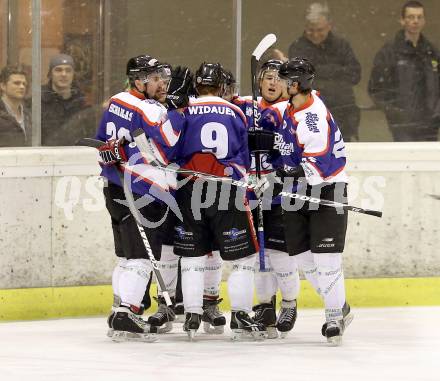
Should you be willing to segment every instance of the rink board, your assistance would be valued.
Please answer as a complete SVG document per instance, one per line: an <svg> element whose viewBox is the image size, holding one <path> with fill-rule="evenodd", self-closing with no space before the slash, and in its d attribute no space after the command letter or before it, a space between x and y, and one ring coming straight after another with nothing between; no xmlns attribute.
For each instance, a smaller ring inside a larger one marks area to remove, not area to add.
<svg viewBox="0 0 440 381"><path fill-rule="evenodd" d="M42 319L81 316L102 315L107 314L112 303L112 290L110 285L103 286L93 286L21 289L0 290L0 321ZM430 278L391 278L369 279L346 279L346 287L347 299L353 307L422 306L429 306L440 305L440 277L432 277ZM322 307L322 302L307 281L301 281L301 292L298 300L300 308L315 308ZM222 281L221 290L221 297L225 300L220 304L221 309L226 311L230 309L226 283ZM154 312L157 307L154 302L148 313ZM151 295L156 295L156 285L152 286Z"/></svg>

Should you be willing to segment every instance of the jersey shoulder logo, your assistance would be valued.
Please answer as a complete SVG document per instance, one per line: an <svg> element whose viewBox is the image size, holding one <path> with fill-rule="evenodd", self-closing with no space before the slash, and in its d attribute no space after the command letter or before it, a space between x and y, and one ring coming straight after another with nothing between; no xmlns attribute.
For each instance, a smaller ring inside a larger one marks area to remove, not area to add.
<svg viewBox="0 0 440 381"><path fill-rule="evenodd" d="M318 133L319 131L318 125L317 124L319 120L318 114L310 112L306 112L305 122L307 127L309 130L310 131L314 133Z"/></svg>

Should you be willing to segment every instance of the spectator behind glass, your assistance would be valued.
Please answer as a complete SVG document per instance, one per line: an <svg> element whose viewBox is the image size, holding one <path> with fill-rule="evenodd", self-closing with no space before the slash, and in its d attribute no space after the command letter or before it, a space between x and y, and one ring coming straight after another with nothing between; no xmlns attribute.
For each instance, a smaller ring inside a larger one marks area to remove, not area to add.
<svg viewBox="0 0 440 381"><path fill-rule="evenodd" d="M369 93L375 103L383 109L391 132L395 141L437 141L440 124L440 86L438 66L440 57L439 52L434 46L421 32L425 26L424 7L419 1L407 1L402 8L400 21L402 28L395 36L393 40L386 43L375 56L368 87Z"/></svg>
<svg viewBox="0 0 440 381"><path fill-rule="evenodd" d="M30 110L25 106L24 101L28 85L26 75L19 67L13 66L7 66L0 72L0 87L1 91L0 108L0 147L9 147L30 145L31 139L31 119Z"/></svg>
<svg viewBox="0 0 440 381"><path fill-rule="evenodd" d="M79 112L87 108L85 98L83 94L75 83L74 78L74 62L71 56L64 54L58 54L50 60L48 76L49 80L47 84L42 86L41 102L42 114L42 145L48 146L63 145L70 145L74 144L69 133L63 126L65 124L81 117ZM75 131L71 133L75 136Z"/></svg>
<svg viewBox="0 0 440 381"><path fill-rule="evenodd" d="M353 86L359 83L361 76L361 66L348 41L335 35L332 31L332 25L328 6L318 3L313 3L306 9L304 34L290 45L288 53L289 60L295 57L303 57L313 62L316 72L316 78L314 86L320 93L342 132L345 141L359 141L360 111L355 101Z"/></svg>

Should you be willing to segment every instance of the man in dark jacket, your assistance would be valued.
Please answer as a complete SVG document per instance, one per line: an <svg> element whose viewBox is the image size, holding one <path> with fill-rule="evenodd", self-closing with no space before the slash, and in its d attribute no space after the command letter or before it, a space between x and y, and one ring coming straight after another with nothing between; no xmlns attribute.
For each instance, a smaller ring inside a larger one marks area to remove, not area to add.
<svg viewBox="0 0 440 381"><path fill-rule="evenodd" d="M440 58L439 52L421 32L425 24L424 11L423 5L417 1L409 1L402 7L401 20L402 29L397 33L394 40L385 44L375 57L368 88L370 95L376 104L383 109L390 129L395 141L437 141L440 124L440 86L438 65Z"/></svg>
<svg viewBox="0 0 440 381"><path fill-rule="evenodd" d="M12 66L7 66L0 72L0 87L1 91L0 108L0 147L10 147L30 145L31 139L31 117L30 112L24 104L24 98L26 94L27 86L27 82L26 73L18 67Z"/></svg>
<svg viewBox="0 0 440 381"><path fill-rule="evenodd" d="M70 133L63 126L66 122L70 122L81 117L81 111L88 107L84 96L78 87L74 82L74 62L71 56L64 54L55 55L50 61L48 75L49 81L46 85L42 86L41 102L42 116L42 145L50 146L63 145L71 145L75 143L70 138Z"/></svg>
<svg viewBox="0 0 440 381"><path fill-rule="evenodd" d="M353 90L353 86L359 83L361 75L361 67L348 41L333 34L331 30L332 26L328 7L319 3L312 3L306 10L306 23L304 34L290 45L288 55L290 59L300 56L308 59L314 64L316 71L315 87L320 93L325 102L338 124L345 141L357 141L359 137L360 110L356 104Z"/></svg>

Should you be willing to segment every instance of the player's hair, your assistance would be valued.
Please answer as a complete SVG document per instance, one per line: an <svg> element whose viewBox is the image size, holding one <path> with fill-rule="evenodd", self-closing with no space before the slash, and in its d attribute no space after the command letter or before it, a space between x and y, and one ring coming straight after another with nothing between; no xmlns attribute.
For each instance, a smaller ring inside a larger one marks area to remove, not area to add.
<svg viewBox="0 0 440 381"><path fill-rule="evenodd" d="M409 0L411 1L407 1L402 7L401 12L401 17L404 18L405 18L406 14L406 9L409 8L420 8L424 9L424 7L422 3L418 1L414 0Z"/></svg>
<svg viewBox="0 0 440 381"><path fill-rule="evenodd" d="M196 85L196 90L198 95L203 95L216 94L220 96L221 94L221 87L217 87L206 85Z"/></svg>

